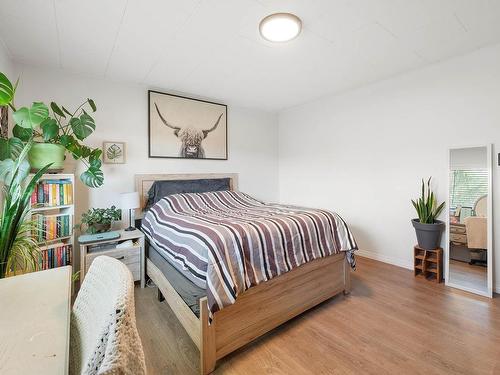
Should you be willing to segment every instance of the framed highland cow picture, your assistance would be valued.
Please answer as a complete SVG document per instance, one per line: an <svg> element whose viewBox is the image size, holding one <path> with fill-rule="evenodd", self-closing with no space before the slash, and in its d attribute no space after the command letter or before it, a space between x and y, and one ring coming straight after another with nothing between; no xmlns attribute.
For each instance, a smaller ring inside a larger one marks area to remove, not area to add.
<svg viewBox="0 0 500 375"><path fill-rule="evenodd" d="M149 90L148 94L149 116L149 158L179 158L194 159L227 160L227 105Z"/></svg>

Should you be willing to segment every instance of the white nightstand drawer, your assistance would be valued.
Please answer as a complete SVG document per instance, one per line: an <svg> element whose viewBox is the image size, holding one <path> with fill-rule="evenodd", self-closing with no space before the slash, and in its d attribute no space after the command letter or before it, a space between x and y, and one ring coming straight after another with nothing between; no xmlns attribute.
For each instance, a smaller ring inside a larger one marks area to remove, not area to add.
<svg viewBox="0 0 500 375"><path fill-rule="evenodd" d="M139 230L134 230L130 231L124 230L118 230L119 238L115 239L97 241L90 243L80 243L80 281L84 282L85 275L94 259L99 256L103 255L115 258L127 265L133 275L134 281L140 280L142 289L145 287L145 272L144 249L144 234ZM122 244L128 241L132 241L133 245L126 248L116 248L117 244Z"/></svg>
<svg viewBox="0 0 500 375"><path fill-rule="evenodd" d="M103 255L107 256L112 257L126 264L131 271L134 277L134 280L140 280L140 246L134 246L136 247L129 248L117 249L105 251L100 251L93 253L88 253L86 261L86 272L87 272L91 264L96 257Z"/></svg>

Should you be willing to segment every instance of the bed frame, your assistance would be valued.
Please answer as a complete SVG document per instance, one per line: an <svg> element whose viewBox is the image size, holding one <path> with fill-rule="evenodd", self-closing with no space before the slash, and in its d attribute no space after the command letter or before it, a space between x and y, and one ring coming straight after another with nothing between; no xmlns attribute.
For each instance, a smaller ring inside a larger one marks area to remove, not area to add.
<svg viewBox="0 0 500 375"><path fill-rule="evenodd" d="M287 273L251 288L240 295L234 304L216 312L210 325L208 317L208 306L206 297L200 300L200 318L197 317L185 303L159 269L148 258L146 262L146 274L158 287L161 294L200 351L200 367L202 375L210 374L215 368L216 361L305 311L342 292L347 295L350 291L350 268L344 253L312 261L292 270ZM136 175L137 190L140 194L143 208L148 191L155 180L183 180L221 178L231 178L231 190L237 190L237 174L149 174L145 175Z"/></svg>

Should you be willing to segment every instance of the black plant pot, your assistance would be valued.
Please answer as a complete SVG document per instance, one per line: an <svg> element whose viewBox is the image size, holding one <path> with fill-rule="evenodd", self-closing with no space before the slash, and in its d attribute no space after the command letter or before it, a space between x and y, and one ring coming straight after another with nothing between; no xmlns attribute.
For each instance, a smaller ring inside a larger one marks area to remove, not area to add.
<svg viewBox="0 0 500 375"><path fill-rule="evenodd" d="M414 227L416 232L417 240L419 247L426 250L433 250L439 248L442 232L445 227L445 223L441 221L437 220L433 224L420 223L419 219L412 219L412 223Z"/></svg>

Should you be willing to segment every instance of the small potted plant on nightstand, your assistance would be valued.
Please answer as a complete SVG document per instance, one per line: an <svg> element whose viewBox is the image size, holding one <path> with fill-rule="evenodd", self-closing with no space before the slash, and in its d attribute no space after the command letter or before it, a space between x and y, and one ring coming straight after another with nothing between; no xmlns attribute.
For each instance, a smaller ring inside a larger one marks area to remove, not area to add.
<svg viewBox="0 0 500 375"><path fill-rule="evenodd" d="M427 187L422 178L421 197L416 200L412 200L412 203L416 210L419 218L412 219L412 223L415 229L419 247L426 250L433 250L439 247L442 232L445 226L444 222L436 219L444 207L445 201L438 206L435 195L431 190L431 176L427 182Z"/></svg>
<svg viewBox="0 0 500 375"><path fill-rule="evenodd" d="M80 227L84 224L87 228L86 233L91 234L102 233L110 231L112 222L115 221L121 220L121 210L116 208L114 205L109 208L92 208L85 212L82 216Z"/></svg>

